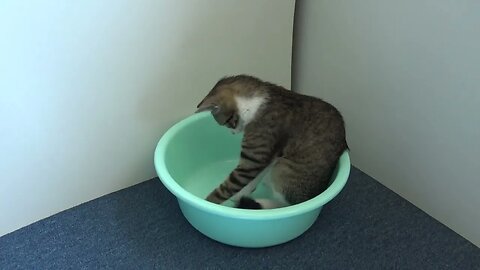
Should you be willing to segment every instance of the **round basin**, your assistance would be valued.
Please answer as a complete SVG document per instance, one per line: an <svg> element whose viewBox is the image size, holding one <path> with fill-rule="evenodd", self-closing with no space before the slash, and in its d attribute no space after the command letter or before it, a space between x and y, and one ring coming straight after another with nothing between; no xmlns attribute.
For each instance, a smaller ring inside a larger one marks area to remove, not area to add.
<svg viewBox="0 0 480 270"><path fill-rule="evenodd" d="M239 209L223 205L219 205L209 202L204 199L212 190L225 180L228 175L235 167L239 159L242 134L233 134L226 128L218 125L209 112L202 112L190 116L174 125L162 136L155 150L154 159L155 168L160 179L167 189L176 196L182 213L192 226L205 235L217 241L230 245L242 247L264 247L276 245L292 240L306 231L316 220L323 206L337 195L342 189L346 183L350 172L350 161L348 151L344 152L340 158L336 170L332 176L331 184L324 192L308 201L291 206L276 209L256 210ZM268 196L268 191L261 182L251 197L261 197Z"/></svg>

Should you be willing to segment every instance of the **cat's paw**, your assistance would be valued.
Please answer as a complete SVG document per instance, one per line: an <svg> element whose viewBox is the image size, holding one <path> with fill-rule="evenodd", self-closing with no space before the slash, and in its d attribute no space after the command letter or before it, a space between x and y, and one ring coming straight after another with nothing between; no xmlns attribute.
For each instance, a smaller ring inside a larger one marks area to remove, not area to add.
<svg viewBox="0 0 480 270"><path fill-rule="evenodd" d="M261 204L260 204L251 198L247 197L241 197L237 205L237 208L246 209L262 209L262 208Z"/></svg>
<svg viewBox="0 0 480 270"><path fill-rule="evenodd" d="M220 204L224 202L225 200L222 199L218 197L216 193L214 192L213 192L207 196L206 200L213 203Z"/></svg>

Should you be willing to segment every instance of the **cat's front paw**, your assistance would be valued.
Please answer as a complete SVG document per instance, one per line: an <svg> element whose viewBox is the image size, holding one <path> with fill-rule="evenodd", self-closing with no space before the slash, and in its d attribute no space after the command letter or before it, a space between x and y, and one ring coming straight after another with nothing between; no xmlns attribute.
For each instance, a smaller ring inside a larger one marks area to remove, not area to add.
<svg viewBox="0 0 480 270"><path fill-rule="evenodd" d="M207 196L206 200L213 203L220 204L224 202L225 200L218 197L218 196L215 191L211 193Z"/></svg>
<svg viewBox="0 0 480 270"><path fill-rule="evenodd" d="M245 209L262 209L262 205L253 199L248 197L244 197L241 197L236 207L238 208Z"/></svg>

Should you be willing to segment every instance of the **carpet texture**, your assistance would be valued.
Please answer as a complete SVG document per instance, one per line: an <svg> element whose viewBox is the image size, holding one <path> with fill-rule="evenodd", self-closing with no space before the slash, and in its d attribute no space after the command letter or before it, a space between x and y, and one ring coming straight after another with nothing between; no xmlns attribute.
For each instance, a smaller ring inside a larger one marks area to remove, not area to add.
<svg viewBox="0 0 480 270"><path fill-rule="evenodd" d="M349 180L343 191L325 207L316 223L302 236L288 243L270 248L254 249L235 248L213 241L199 233L184 219L173 196L166 190L157 178L126 189L104 196L35 223L0 238L0 269L436 269L480 269L480 249L475 246L357 169L353 168Z"/></svg>

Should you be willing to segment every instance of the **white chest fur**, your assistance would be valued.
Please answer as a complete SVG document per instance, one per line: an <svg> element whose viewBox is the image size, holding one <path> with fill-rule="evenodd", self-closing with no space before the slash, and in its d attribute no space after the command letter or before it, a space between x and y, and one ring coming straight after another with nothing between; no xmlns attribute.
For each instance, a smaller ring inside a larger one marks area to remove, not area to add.
<svg viewBox="0 0 480 270"><path fill-rule="evenodd" d="M239 116L239 123L236 129L237 132L243 131L244 127L253 120L260 107L265 103L266 99L265 97L256 96L254 97L235 97L237 107Z"/></svg>

